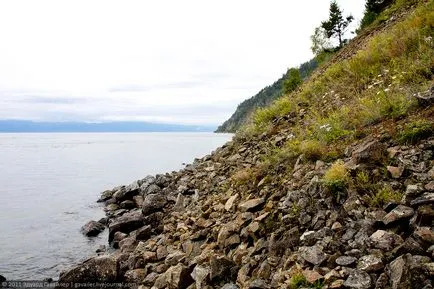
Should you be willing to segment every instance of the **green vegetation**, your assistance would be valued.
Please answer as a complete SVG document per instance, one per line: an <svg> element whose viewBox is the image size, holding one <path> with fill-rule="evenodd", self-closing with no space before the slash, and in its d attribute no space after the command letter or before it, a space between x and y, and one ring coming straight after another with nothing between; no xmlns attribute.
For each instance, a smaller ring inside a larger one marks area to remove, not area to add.
<svg viewBox="0 0 434 289"><path fill-rule="evenodd" d="M288 77L285 79L283 87L283 92L286 94L293 92L303 81L301 77L301 75L299 70L300 69L292 68L288 70Z"/></svg>
<svg viewBox="0 0 434 289"><path fill-rule="evenodd" d="M421 119L422 120L417 120L406 125L403 129L398 135L398 141L403 144L412 144L416 143L422 139L432 136L434 133L434 125L432 121Z"/></svg>
<svg viewBox="0 0 434 289"><path fill-rule="evenodd" d="M323 288L323 283L322 281L318 281L314 283L313 284L308 282L302 273L295 273L291 278L289 282L289 288L292 289L306 288L319 289Z"/></svg>
<svg viewBox="0 0 434 289"><path fill-rule="evenodd" d="M316 28L315 29L314 33L311 37L312 46L311 47L312 52L316 55L318 55L324 52L325 51L329 51L333 48L331 43L328 38L326 32L321 26Z"/></svg>
<svg viewBox="0 0 434 289"><path fill-rule="evenodd" d="M329 59L332 52L323 52L318 55L309 61L302 64L297 68L288 69L287 73L282 76L281 78L271 85L264 88L254 96L246 100L239 105L233 115L218 128L216 132L236 132L242 126L247 124L255 110L269 106L274 101L280 98L284 93L285 86L287 86L286 92L291 91L298 87L301 82L300 81L298 76L300 76L302 81L308 78L311 74L321 63L325 62ZM295 87L292 83L296 83ZM294 72L298 70L298 73Z"/></svg>
<svg viewBox="0 0 434 289"><path fill-rule="evenodd" d="M360 190L365 191L369 191L371 187L371 181L370 177L368 173L364 171L360 171L356 174L355 183L355 187Z"/></svg>
<svg viewBox="0 0 434 289"><path fill-rule="evenodd" d="M433 22L432 1L426 3L422 0L396 0L391 4L387 1L379 1L367 0L367 11L374 11L376 20L369 27L374 27L379 23L390 18L397 11L405 10L411 5L420 3L416 13L392 28L372 38L366 47L351 58L331 65L324 73L313 81L306 81L299 86L302 92L293 92L288 95L284 95L285 83L290 83L289 78L291 69L273 84L263 89L256 95L240 104L234 114L216 130L220 132L236 132L244 125L243 131L250 135L265 131L270 128L270 123L276 119L294 112L298 112L301 104L311 107L309 113L314 114L320 110L318 122L327 122L327 112L331 107L338 108L344 101L349 109L358 113L348 125L346 121L341 125L332 128L336 130L344 129L344 131L333 131L325 138L334 140L351 136L361 127L378 122L387 117L400 118L415 106L415 100L411 97L412 93L428 85L433 75L433 42L426 40L433 36ZM338 48L333 49L328 41L326 30L319 26L312 37L312 49L317 57L301 65L298 69L302 79L306 80L317 67L328 60ZM289 86L287 92L292 91L294 86ZM331 17L345 21L343 17ZM255 119L252 126L250 119Z"/></svg>
<svg viewBox="0 0 434 289"><path fill-rule="evenodd" d="M360 25L360 29L366 28L368 26L376 20L377 18L384 9L393 3L393 0L367 0L365 6L365 12Z"/></svg>
<svg viewBox="0 0 434 289"><path fill-rule="evenodd" d="M332 165L326 172L323 177L323 181L326 187L333 193L341 192L345 190L348 184L349 180L349 176L347 170L343 161L339 160L332 164Z"/></svg>
<svg viewBox="0 0 434 289"><path fill-rule="evenodd" d="M413 95L431 88L434 75L434 44L432 40L434 36L434 1L427 3L421 0L418 6L402 20L375 34L362 45L356 42L356 48L363 47L356 52L351 43L344 48L343 54L352 56L333 60L327 68L301 84L295 91L278 99L268 107L260 108L253 114L249 125L244 126L237 136L251 141L257 138L270 139L270 146L264 154L253 173L248 173L249 177L242 178L243 187L233 189L243 191L247 185L249 190L261 179L269 175L269 184L286 184L295 173L293 169L296 162L323 160L332 161L341 158L346 147L357 139L373 133L378 134L390 135L401 144L414 143L434 133L433 120L417 120L400 127L399 133L395 133L396 124L414 113L426 113ZM363 196L366 204L379 208L389 201L400 201L403 194L381 184L386 172L357 171L354 177L350 176L342 160L338 160L327 170L322 179L322 183L338 202L349 191L356 191ZM291 135L285 144L273 144L274 136L283 130ZM379 14L379 19L394 9L402 9L403 2L398 0ZM298 208L292 207L293 214L297 214ZM302 153L305 158L298 158Z"/></svg>
<svg viewBox="0 0 434 289"><path fill-rule="evenodd" d="M343 36L346 31L348 26L354 19L352 15L347 16L345 20L342 14L343 12L339 7L336 1L334 0L330 3L329 15L329 19L322 22L321 26L324 30L328 38L337 37L339 42L339 47L342 47L344 45L344 41Z"/></svg>
<svg viewBox="0 0 434 289"><path fill-rule="evenodd" d="M403 194L399 192L395 191L390 187L388 186L384 186L386 187L381 188L376 194L371 197L369 202L370 206L375 207L382 207L389 202L399 202L402 198Z"/></svg>
<svg viewBox="0 0 434 289"><path fill-rule="evenodd" d="M365 12L360 24L360 28L357 30L357 34L364 29L376 26L388 20L399 11L403 11L407 9L413 5L416 5L422 1L419 0L367 0L365 7Z"/></svg>
<svg viewBox="0 0 434 289"><path fill-rule="evenodd" d="M418 101L411 95L415 92L424 90L429 87L433 76L432 61L434 57L432 42L424 40L434 36L431 28L434 24L433 3L424 4L404 21L397 24L386 32L381 33L371 39L364 49L351 58L331 65L324 73L312 81L303 84L298 94L280 99L269 107L258 110L254 116L254 126L249 129L250 134L257 134L266 132L270 124L281 117L292 115L295 123L300 116L301 104L308 109L308 115L302 119L309 119L297 125L294 130L298 132L296 136L299 141L314 139L323 142L327 145L333 143L344 144L356 136L356 132L360 133L366 126L388 118L400 118L416 107Z"/></svg>
<svg viewBox="0 0 434 289"><path fill-rule="evenodd" d="M253 122L256 127L260 128L264 128L263 125L268 125L271 121L275 119L276 115L283 116L287 115L291 112L295 111L296 107L296 104L288 98L281 98L276 101L272 106L265 108L261 108L257 110L253 116Z"/></svg>
<svg viewBox="0 0 434 289"><path fill-rule="evenodd" d="M258 174L257 170L250 168L246 168L236 172L231 178L232 183L236 186L239 187L243 186L247 186L255 182L258 175Z"/></svg>
<svg viewBox="0 0 434 289"><path fill-rule="evenodd" d="M304 140L300 145L300 152L304 155L306 159L313 161L315 161L320 159L325 155L326 151L326 147L320 142L316 140Z"/></svg>
<svg viewBox="0 0 434 289"><path fill-rule="evenodd" d="M408 17L385 30L375 35L356 53L352 57L332 63L326 70L300 85L299 89L286 96L279 99L268 107L259 109L252 116L252 123L237 134L237 138L253 139L266 136L270 137L282 130L289 131L293 136L287 143L278 147L270 147L257 167L260 177L270 176L272 183L282 184L292 177L294 164L302 153L308 161L322 160L331 161L341 158L346 147L356 139L372 133L373 126L383 122L393 127L395 122L400 120L419 108L414 94L431 88L434 74L433 62L434 56L433 42L428 40L434 38L434 1L427 4L422 2ZM338 160L327 171L322 180L324 186L333 196L335 201L339 203L348 190L354 190L364 196L364 200L368 205L378 207L390 201L399 201L403 195L391 188L378 185L380 175L371 175L367 172L358 172L354 179L348 173L343 162ZM400 143L413 143L433 133L432 120L410 122L395 136ZM254 175L245 183L252 184L260 178ZM343 49L352 49L351 44ZM293 208L295 214L298 208Z"/></svg>
<svg viewBox="0 0 434 289"><path fill-rule="evenodd" d="M307 285L307 283L306 279L303 274L299 273L294 275L293 275L290 280L290 288L293 289L297 289L302 287L303 286Z"/></svg>

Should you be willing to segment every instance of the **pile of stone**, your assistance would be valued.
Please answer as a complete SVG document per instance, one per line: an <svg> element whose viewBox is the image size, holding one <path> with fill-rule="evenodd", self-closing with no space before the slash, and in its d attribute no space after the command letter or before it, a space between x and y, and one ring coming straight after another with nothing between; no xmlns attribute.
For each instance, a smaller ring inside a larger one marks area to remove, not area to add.
<svg viewBox="0 0 434 289"><path fill-rule="evenodd" d="M127 282L136 284L142 288L195 288L199 289L218 288L230 289L241 288L324 288L394 288L431 288L434 272L434 233L433 229L434 211L434 137L412 146L395 146L390 142L369 138L348 148L345 163L351 175L367 168L386 185L404 193L400 201L390 202L379 208L370 206L364 193L350 189L338 199L322 183L322 177L331 164L320 161L313 163L300 157L285 181L275 182L262 180L254 184L254 189L238 190L230 179L236 172L256 166L269 147L278 145L290 136L283 132L279 135L246 141L238 140L231 142L180 171L164 175L150 176L131 184L103 192L99 201L104 202L107 218L90 222L83 227L83 233L92 237L107 226L109 231L109 245L116 249L112 254L104 252L61 274L60 281L65 282ZM303 280L297 286L294 282L294 275ZM387 159L387 167L382 161Z"/></svg>

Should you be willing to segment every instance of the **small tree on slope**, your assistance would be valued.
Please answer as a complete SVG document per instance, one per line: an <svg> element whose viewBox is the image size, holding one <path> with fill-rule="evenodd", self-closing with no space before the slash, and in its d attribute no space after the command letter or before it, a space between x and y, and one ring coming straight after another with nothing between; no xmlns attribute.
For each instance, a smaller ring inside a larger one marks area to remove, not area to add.
<svg viewBox="0 0 434 289"><path fill-rule="evenodd" d="M352 15L347 16L345 20L342 14L342 10L339 7L336 1L332 1L330 5L330 12L328 20L322 22L321 26L326 32L328 38L337 37L339 41L339 47L342 47L344 43L343 36L346 31L348 26L352 21L354 19Z"/></svg>
<svg viewBox="0 0 434 289"><path fill-rule="evenodd" d="M288 75L287 80L286 78L283 85L283 89L284 93L289 93L295 90L303 81L301 77L299 69L295 68L292 68L288 70L287 75Z"/></svg>

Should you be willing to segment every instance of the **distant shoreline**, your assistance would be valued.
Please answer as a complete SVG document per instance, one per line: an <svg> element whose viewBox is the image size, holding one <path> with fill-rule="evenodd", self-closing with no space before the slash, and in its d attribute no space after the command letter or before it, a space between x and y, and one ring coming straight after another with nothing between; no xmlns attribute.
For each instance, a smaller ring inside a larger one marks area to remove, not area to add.
<svg viewBox="0 0 434 289"><path fill-rule="evenodd" d="M207 125L195 125L173 124L128 121L118 122L103 122L99 123L75 122L39 122L27 120L0 120L0 133L87 133L107 133L112 132L116 133L139 132L214 132L217 126Z"/></svg>

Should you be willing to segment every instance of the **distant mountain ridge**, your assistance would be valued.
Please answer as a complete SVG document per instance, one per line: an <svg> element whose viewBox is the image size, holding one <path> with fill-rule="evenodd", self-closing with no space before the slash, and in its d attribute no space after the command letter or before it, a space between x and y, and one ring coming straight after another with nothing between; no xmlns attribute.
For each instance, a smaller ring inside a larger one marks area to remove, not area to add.
<svg viewBox="0 0 434 289"><path fill-rule="evenodd" d="M0 132L82 132L211 132L215 130L215 126L199 126L191 125L169 124L145 122L127 122L129 121L115 122L87 123L83 122L39 122L27 120L0 120Z"/></svg>

